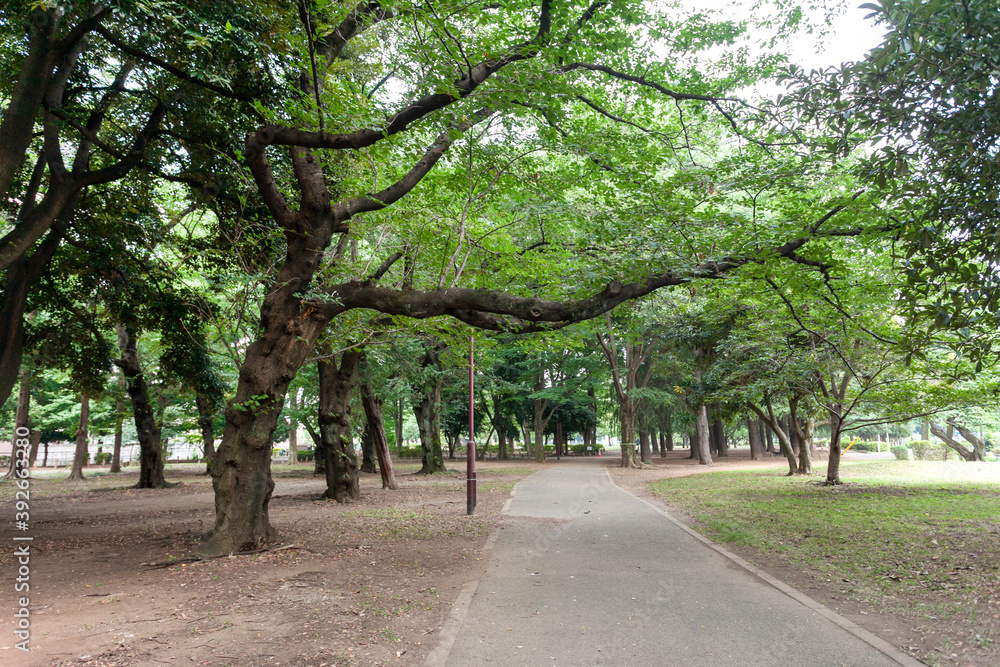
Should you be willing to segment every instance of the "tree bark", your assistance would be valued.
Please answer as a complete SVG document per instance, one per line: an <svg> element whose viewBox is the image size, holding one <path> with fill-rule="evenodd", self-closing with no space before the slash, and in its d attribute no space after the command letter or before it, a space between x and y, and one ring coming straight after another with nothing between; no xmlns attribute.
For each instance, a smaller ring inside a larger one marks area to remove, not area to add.
<svg viewBox="0 0 1000 667"><path fill-rule="evenodd" d="M374 447L378 460L383 489L398 490L398 484L395 477L387 439L384 429L381 402L374 397L369 384L365 383L361 387L361 398L367 421L369 425L368 430L372 433Z"/></svg>
<svg viewBox="0 0 1000 667"><path fill-rule="evenodd" d="M360 472L371 474L377 473L374 440L374 435L371 430L372 426L370 422L366 422L366 424L361 441L362 461L360 468Z"/></svg>
<svg viewBox="0 0 1000 667"><path fill-rule="evenodd" d="M712 411L713 415L712 429L715 435L716 449L718 456L725 457L729 456L725 427L721 415L721 405L715 404Z"/></svg>
<svg viewBox="0 0 1000 667"><path fill-rule="evenodd" d="M89 463L88 442L89 397L86 393L81 393L80 414L76 438L76 447L71 472L67 480L84 480L83 469Z"/></svg>
<svg viewBox="0 0 1000 667"><path fill-rule="evenodd" d="M766 413L764 410L752 403L748 403L748 407L763 421L767 424L770 430L778 439L781 453L785 456L789 466L788 476L794 476L798 471L798 461L796 456L791 447L789 437L781 425L782 420L776 417L770 399L765 400Z"/></svg>
<svg viewBox="0 0 1000 667"><path fill-rule="evenodd" d="M414 405L414 414L417 421L422 451L422 466L417 474L432 474L446 471L442 449L440 425L440 413L441 391L443 384L443 376L440 353L443 348L440 344L425 340L424 353L421 362L424 373L419 402Z"/></svg>
<svg viewBox="0 0 1000 667"><path fill-rule="evenodd" d="M165 488L169 486L164 477L164 465L161 447L161 431L156 421L146 381L138 360L137 346L138 336L130 329L119 325L118 333L121 358L115 361L122 371L127 381L127 391L132 404L134 418L140 449L140 475L135 488Z"/></svg>
<svg viewBox="0 0 1000 667"><path fill-rule="evenodd" d="M341 503L350 503L360 498L357 458L351 430L351 399L358 382L359 368L363 353L355 347L341 353L339 369L332 355L332 348L328 343L323 350L323 355L327 357L319 362L319 423L327 484L325 496Z"/></svg>
<svg viewBox="0 0 1000 667"><path fill-rule="evenodd" d="M30 456L23 457L18 454L18 448L15 443L23 438L18 433L26 433L31 436L30 413L31 364L25 363L20 370L20 380L17 405L15 415L15 427L14 436L11 440L11 453L8 470L4 477L8 479L20 479L20 467L23 462L29 460Z"/></svg>
<svg viewBox="0 0 1000 667"><path fill-rule="evenodd" d="M709 424L706 404L697 405L695 434L692 440L692 451L696 453L700 465L712 465L713 462L710 450L709 435Z"/></svg>
<svg viewBox="0 0 1000 667"><path fill-rule="evenodd" d="M812 417L808 417L803 420L797 416L800 397L794 397L789 400L790 415L789 422L792 426L799 445L797 454L798 462L797 474L809 475L813 473L811 457L812 442L815 426L815 422Z"/></svg>
<svg viewBox="0 0 1000 667"><path fill-rule="evenodd" d="M643 464L652 464L652 455L650 443L650 432L647 428L643 428L640 432L640 459Z"/></svg>
<svg viewBox="0 0 1000 667"><path fill-rule="evenodd" d="M36 462L40 442L42 434L40 430L32 430L30 436L31 442L31 446L29 458L29 467L34 467Z"/></svg>
<svg viewBox="0 0 1000 667"><path fill-rule="evenodd" d="M931 433L941 439L947 446L955 451L966 461L985 461L985 442L974 434L973 430L949 417L946 422L950 428L946 431L934 424L930 424ZM970 449L963 445L952 436L955 429L972 445Z"/></svg>
<svg viewBox="0 0 1000 667"><path fill-rule="evenodd" d="M396 441L397 455L401 457L403 450L403 432L404 402L402 398L400 398L394 407L396 407L395 424L395 437Z"/></svg>
<svg viewBox="0 0 1000 667"><path fill-rule="evenodd" d="M751 460L757 461L763 459L763 449L761 439L761 432L759 420L746 419L746 423L748 432L748 437L751 454Z"/></svg>
<svg viewBox="0 0 1000 667"><path fill-rule="evenodd" d="M118 391L116 395L114 443L110 473L121 473L121 453L123 434L123 424L125 417L124 395L126 390L126 380L123 373L118 380Z"/></svg>

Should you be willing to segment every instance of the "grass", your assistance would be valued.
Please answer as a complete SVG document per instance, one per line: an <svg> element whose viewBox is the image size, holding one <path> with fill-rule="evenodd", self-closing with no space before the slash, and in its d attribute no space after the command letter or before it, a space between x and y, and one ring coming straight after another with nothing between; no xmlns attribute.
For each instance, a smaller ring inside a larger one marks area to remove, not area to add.
<svg viewBox="0 0 1000 667"><path fill-rule="evenodd" d="M825 477L783 477L770 470L712 473L654 482L649 488L669 503L693 516L696 527L717 542L751 548L760 562L775 559L836 583L848 597L936 619L943 615L959 615L973 622L979 613L995 620L1000 609L1000 568L997 558L1000 551L1000 467L992 463L883 461L842 465L843 486L827 487L817 484Z"/></svg>

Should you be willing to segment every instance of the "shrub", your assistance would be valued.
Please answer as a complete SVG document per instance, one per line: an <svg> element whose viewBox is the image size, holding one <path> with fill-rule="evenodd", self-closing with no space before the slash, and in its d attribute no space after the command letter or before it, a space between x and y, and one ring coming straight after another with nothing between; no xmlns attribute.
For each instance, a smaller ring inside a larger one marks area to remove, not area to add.
<svg viewBox="0 0 1000 667"><path fill-rule="evenodd" d="M910 443L914 454L914 458L918 460L928 460L930 454L937 448L930 441L922 440L915 440Z"/></svg>
<svg viewBox="0 0 1000 667"><path fill-rule="evenodd" d="M577 455L597 455L598 452L603 452L604 446L600 444L592 445L592 449L588 451L586 445L581 444L577 445L572 445L569 447L572 452Z"/></svg>
<svg viewBox="0 0 1000 667"><path fill-rule="evenodd" d="M909 451L907 447L900 445L891 447L891 451L898 460L909 460Z"/></svg>
<svg viewBox="0 0 1000 667"><path fill-rule="evenodd" d="M878 443L869 441L857 441L851 448L852 450L866 452L876 452L878 449Z"/></svg>
<svg viewBox="0 0 1000 667"><path fill-rule="evenodd" d="M112 454L107 452L97 452L94 457L94 463L97 465L102 465L106 463L110 463L112 458Z"/></svg>

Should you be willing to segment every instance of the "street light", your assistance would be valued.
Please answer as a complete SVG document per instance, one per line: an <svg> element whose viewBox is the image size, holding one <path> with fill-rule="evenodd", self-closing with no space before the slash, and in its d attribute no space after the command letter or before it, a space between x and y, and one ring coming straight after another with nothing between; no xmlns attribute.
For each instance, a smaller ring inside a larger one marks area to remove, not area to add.
<svg viewBox="0 0 1000 667"><path fill-rule="evenodd" d="M474 337L470 335L469 362L469 436L467 450L467 515L474 515L477 496L475 462L476 464L476 448L474 440Z"/></svg>

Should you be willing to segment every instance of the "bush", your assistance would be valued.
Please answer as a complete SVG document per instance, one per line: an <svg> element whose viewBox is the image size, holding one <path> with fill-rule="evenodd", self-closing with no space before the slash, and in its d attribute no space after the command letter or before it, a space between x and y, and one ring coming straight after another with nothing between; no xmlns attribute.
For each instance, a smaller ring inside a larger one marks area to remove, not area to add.
<svg viewBox="0 0 1000 667"><path fill-rule="evenodd" d="M422 458L423 452L421 447L403 447L397 456L403 458Z"/></svg>
<svg viewBox="0 0 1000 667"><path fill-rule="evenodd" d="M600 444L589 446L593 448L588 451L586 445L581 444L579 445L570 445L569 449L576 455L593 456L604 451L604 446Z"/></svg>
<svg viewBox="0 0 1000 667"><path fill-rule="evenodd" d="M925 460L929 452L934 449L934 445L930 441L922 440L915 440L909 443L913 451L914 458L918 460Z"/></svg>
<svg viewBox="0 0 1000 667"><path fill-rule="evenodd" d="M891 447L891 452L893 453L897 460L909 460L909 449L904 446L899 445Z"/></svg>
<svg viewBox="0 0 1000 667"><path fill-rule="evenodd" d="M112 458L112 454L107 452L97 452L94 457L94 463L97 465L102 465L106 463L110 463Z"/></svg>
<svg viewBox="0 0 1000 667"><path fill-rule="evenodd" d="M857 441L851 448L852 450L864 452L874 452L878 451L878 443L869 441Z"/></svg>

